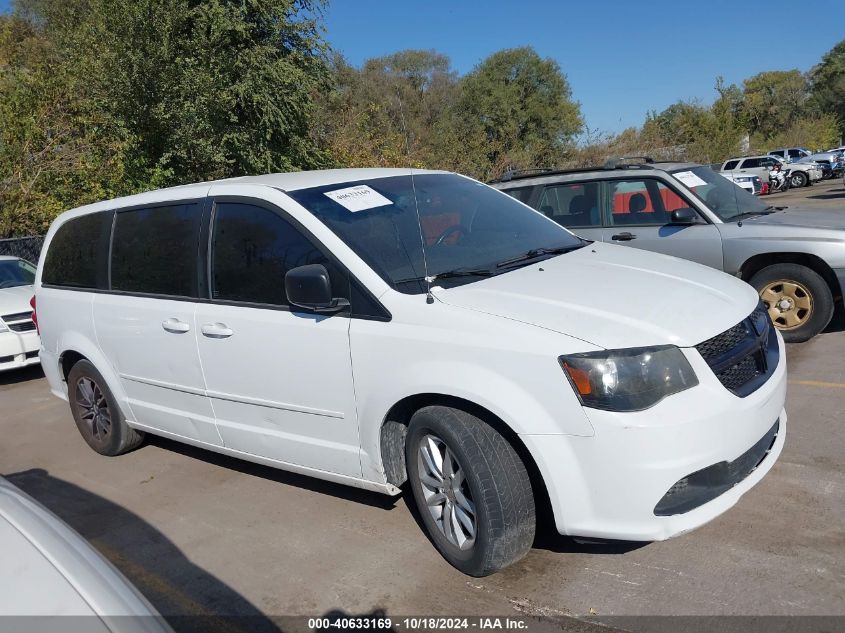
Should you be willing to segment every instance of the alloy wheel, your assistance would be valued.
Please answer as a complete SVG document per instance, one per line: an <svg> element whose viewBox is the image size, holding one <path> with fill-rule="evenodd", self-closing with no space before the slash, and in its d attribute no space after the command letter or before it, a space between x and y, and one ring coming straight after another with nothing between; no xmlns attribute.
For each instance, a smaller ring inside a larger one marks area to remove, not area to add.
<svg viewBox="0 0 845 633"><path fill-rule="evenodd" d="M78 378L76 386L76 404L80 412L80 417L88 426L93 438L100 442L105 441L111 432L112 422L107 400L102 390L95 381L86 376Z"/></svg>
<svg viewBox="0 0 845 633"><path fill-rule="evenodd" d="M440 531L450 543L462 550L468 550L474 545L477 532L477 518L475 506L461 465L443 440L429 433L421 439L418 455L418 468L421 486L428 510Z"/></svg>

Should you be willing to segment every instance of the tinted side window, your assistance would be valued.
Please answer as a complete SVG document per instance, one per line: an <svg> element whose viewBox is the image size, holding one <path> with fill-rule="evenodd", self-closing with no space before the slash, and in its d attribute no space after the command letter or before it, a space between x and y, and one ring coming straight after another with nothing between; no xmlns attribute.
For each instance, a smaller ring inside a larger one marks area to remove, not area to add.
<svg viewBox="0 0 845 633"><path fill-rule="evenodd" d="M196 266L199 231L201 219L201 206L196 203L174 205L118 212L115 221L112 249L111 273L112 289L133 292L188 297L196 295Z"/></svg>
<svg viewBox="0 0 845 633"><path fill-rule="evenodd" d="M100 212L82 216L69 220L60 226L49 245L42 276L42 283L54 285L80 288L103 289L107 288L108 251L113 217L113 212Z"/></svg>
<svg viewBox="0 0 845 633"><path fill-rule="evenodd" d="M597 227L601 225L601 221L599 205L599 182L547 186L544 190L538 204L538 210L558 223L568 228L576 228Z"/></svg>
<svg viewBox="0 0 845 633"><path fill-rule="evenodd" d="M738 160L731 160L726 163L723 168L725 170L731 170L735 169L739 162Z"/></svg>
<svg viewBox="0 0 845 633"><path fill-rule="evenodd" d="M530 198L534 186L528 186L505 190L504 192L523 203L527 203Z"/></svg>
<svg viewBox="0 0 845 633"><path fill-rule="evenodd" d="M761 166L761 158L750 158L744 160L741 167L744 169L753 168L757 168Z"/></svg>
<svg viewBox="0 0 845 633"><path fill-rule="evenodd" d="M788 152L789 157L792 158L797 158L802 156L803 154L800 150L794 149L790 149Z"/></svg>
<svg viewBox="0 0 845 633"><path fill-rule="evenodd" d="M779 150L775 151L769 152L769 155L784 157L784 151L782 150Z"/></svg>
<svg viewBox="0 0 845 633"><path fill-rule="evenodd" d="M284 288L284 277L289 269L308 264L324 264L329 271L335 296L348 297L348 286L319 249L284 218L269 209L244 203L221 202L215 206L213 233L211 248L211 295L212 299L284 306L288 304Z"/></svg>

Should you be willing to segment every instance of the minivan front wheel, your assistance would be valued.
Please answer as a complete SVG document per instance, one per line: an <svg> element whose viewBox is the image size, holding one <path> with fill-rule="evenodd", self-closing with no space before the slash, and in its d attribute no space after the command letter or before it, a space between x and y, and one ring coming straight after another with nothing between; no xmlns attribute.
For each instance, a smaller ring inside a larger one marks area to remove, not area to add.
<svg viewBox="0 0 845 633"><path fill-rule="evenodd" d="M464 411L444 406L430 406L417 411L411 419L406 440L406 461L411 490L422 521L434 544L448 562L464 573L477 577L489 575L521 559L529 550L533 542L536 526L534 499L527 470L510 443L488 424Z"/></svg>
<svg viewBox="0 0 845 633"><path fill-rule="evenodd" d="M113 456L121 454L138 446L143 441L143 434L129 427L105 381L93 364L86 360L80 360L71 369L67 378L68 398L75 422L80 433L88 445L102 455Z"/></svg>
<svg viewBox="0 0 845 633"><path fill-rule="evenodd" d="M794 343L806 341L822 331L831 320L834 310L834 300L831 290L823 278L813 270L799 264L783 263L769 266L756 273L749 282L758 292L774 325L779 329L786 342Z"/></svg>

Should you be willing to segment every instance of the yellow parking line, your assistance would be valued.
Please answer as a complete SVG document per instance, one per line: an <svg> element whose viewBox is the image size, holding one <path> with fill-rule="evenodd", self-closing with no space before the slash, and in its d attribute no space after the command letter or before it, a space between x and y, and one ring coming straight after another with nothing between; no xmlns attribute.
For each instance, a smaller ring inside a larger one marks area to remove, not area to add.
<svg viewBox="0 0 845 633"><path fill-rule="evenodd" d="M799 385L820 387L827 388L836 388L845 389L845 383L826 382L822 381L808 380L790 380L789 383Z"/></svg>

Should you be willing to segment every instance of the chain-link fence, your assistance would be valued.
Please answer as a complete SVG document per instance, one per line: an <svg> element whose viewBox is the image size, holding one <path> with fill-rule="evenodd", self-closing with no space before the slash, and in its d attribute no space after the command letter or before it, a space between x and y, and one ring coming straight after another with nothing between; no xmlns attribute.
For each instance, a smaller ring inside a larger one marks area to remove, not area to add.
<svg viewBox="0 0 845 633"><path fill-rule="evenodd" d="M37 264L44 241L44 236L31 236L26 237L5 239L0 240L0 256L16 256Z"/></svg>

